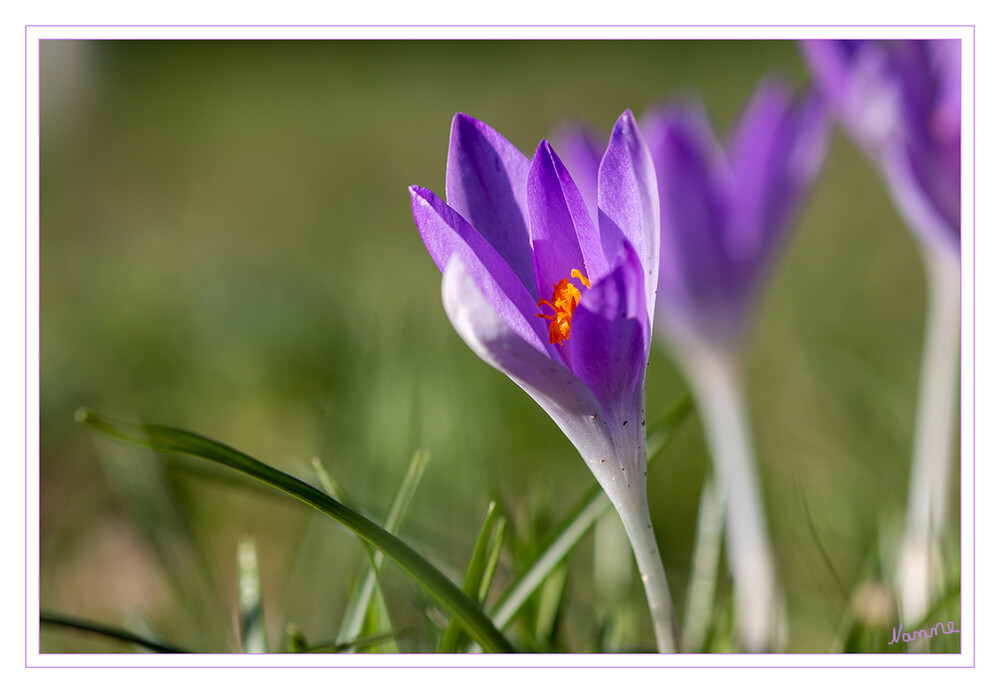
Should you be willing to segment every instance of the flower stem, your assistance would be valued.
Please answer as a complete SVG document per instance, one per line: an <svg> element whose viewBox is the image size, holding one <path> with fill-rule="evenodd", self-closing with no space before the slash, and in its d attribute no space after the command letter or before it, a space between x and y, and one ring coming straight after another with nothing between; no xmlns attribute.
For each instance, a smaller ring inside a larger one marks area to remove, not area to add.
<svg viewBox="0 0 1000 693"><path fill-rule="evenodd" d="M681 361L686 371L702 420L715 469L721 503L728 520L725 524L727 557L734 580L737 626L743 646L750 651L764 651L777 648L783 628L781 602L775 583L774 562L768 536L763 504L755 467L755 461L740 378L734 353L702 347L688 350Z"/></svg>
<svg viewBox="0 0 1000 693"><path fill-rule="evenodd" d="M949 253L927 250L924 255L928 284L928 301L920 391L917 408L906 526L897 575L901 606L901 614L904 624L916 624L923 618L932 598L934 561L947 510L948 474L954 424L955 394L957 390L961 276L957 258Z"/></svg>
<svg viewBox="0 0 1000 693"><path fill-rule="evenodd" d="M678 652L679 632L663 564L658 549L650 518L646 498L642 497L641 502L630 504L629 508L617 507L631 544L645 592L654 628L658 651L662 653L673 653Z"/></svg>

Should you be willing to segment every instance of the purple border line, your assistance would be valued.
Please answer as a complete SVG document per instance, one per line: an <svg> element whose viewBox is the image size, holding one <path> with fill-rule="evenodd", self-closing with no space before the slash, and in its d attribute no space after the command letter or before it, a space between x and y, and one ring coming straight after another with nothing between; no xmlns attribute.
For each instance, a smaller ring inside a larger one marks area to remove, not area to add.
<svg viewBox="0 0 1000 693"><path fill-rule="evenodd" d="M419 29L430 28L556 28L560 29L589 28L609 29L624 28L742 28L748 29L767 28L795 29L802 28L858 29L863 28L974 28L974 24L877 24L778 24L771 23L755 25L710 24L567 24L563 25L551 24L276 24L162 24L28 24L26 28L222 28L263 28L274 29L297 28L370 28L382 29L403 28Z"/></svg>
<svg viewBox="0 0 1000 693"><path fill-rule="evenodd" d="M28 131L28 78L29 32L34 29L55 28L151 28L160 29L183 28L271 29L304 28L317 29L381 28L385 29L400 28L420 29L433 28L459 29L464 28L563 28L572 29L577 28L598 29L639 28L653 29L664 28L774 28L787 29L802 28L847 29L870 28L921 28L925 29L940 28L955 28L972 29L972 92L971 90L973 144L970 148L972 152L972 184L971 188L973 229L972 240L972 254L973 280L971 296L972 308L972 382L971 386L972 408L972 516L972 580L973 608L975 604L975 519L976 499L975 476L975 405L976 401L975 374L975 271L976 267L975 248L975 181L976 177L975 136L975 71L976 55L975 24L938 24L888 25L884 24L864 25L776 25L772 24L756 25L635 25L631 24L613 25L532 25L528 24L494 25L467 24L389 25L243 25L154 25L150 24L96 25L87 24L71 25L47 24L26 24L24 31L24 77L25 81L24 90L25 101L24 108L25 159L24 164L25 189L24 194L25 227L24 234L25 251L24 260L24 322L25 326L24 345L24 405L25 409L24 430L25 456L25 564L24 568L25 586L25 619L24 630L25 636L24 665L26 669L53 668L101 669L116 668L143 669L162 669L166 668L191 669L195 668L210 669L369 669L377 668L408 669L508 669L512 670L531 669L718 669L858 669L975 669L976 642L975 616L973 620L972 664L961 665L928 664L870 665L848 665L833 667L821 664L807 665L778 665L763 663L758 665L726 664L700 665L678 664L636 665L632 664L610 665L512 665L492 664L451 666L431 664L421 665L406 664L387 667L382 664L357 665L353 664L309 665L271 665L249 666L237 664L215 665L181 665L176 667L159 665L63 665L29 664L27 643L28 629L28 601L27 597L28 575L27 547L28 539L28 493L27 484L28 462L27 458L29 425L28 416L28 310L29 304L28 287L28 213L29 199L28 174L28 154L29 150ZM812 653L775 653L780 658L791 657L818 657L823 659L842 658L844 654ZM68 658L80 657L93 658L94 654L70 653L53 653L45 654L40 652L40 631L36 650L37 656L43 658L49 657ZM288 41L329 40L351 40L347 39L294 38L252 39L241 38L227 39L211 38L186 40L224 41L229 40L284 40ZM796 40L786 37L774 39L759 37L715 39L696 37L691 39L683 38L669 40L715 40L724 41L782 40L791 41ZM564 39L521 38L517 39L502 38L494 39L463 39L467 40L601 40L574 37ZM191 653L178 656L185 658L210 656L223 657L232 657L232 654L220 653ZM567 655L581 657L618 657L611 653L601 653L584 655L580 653L564 653ZM882 657L893 656L885 653L850 653L849 657ZM684 653L683 657L706 657L718 658L718 653ZM66 37L60 39L45 39L40 37L34 40L38 44L43 40L100 40L102 39ZM761 657L752 653L726 653L722 655L727 659L734 656L753 657ZM951 658L963 656L961 645L958 653L923 656L929 656ZM508 657L532 657L532 653L517 653ZM603 40L646 40L633 37L628 38L609 38ZM120 39L104 39L107 40L151 40L141 38L129 37ZM417 653L402 656L426 657L426 654ZM403 38L380 39L383 40L411 40ZM154 40L179 40L174 37ZM431 38L422 37L417 40L436 40ZM960 614L963 599L960 594ZM658 659L664 655L649 655ZM289 655L281 653L274 653L282 657ZM380 40L374 38L352 40ZM628 656L643 656L637 653ZM556 654L546 656L565 656ZM139 655L144 658L151 655ZM494 662L498 659L491 657Z"/></svg>
<svg viewBox="0 0 1000 693"><path fill-rule="evenodd" d="M972 204L972 263L973 267L971 300L972 304L972 320L971 324L972 338L972 417L972 546L972 573L971 577L973 597L972 602L972 608L974 612L976 603L975 538L976 486L975 481L975 422L976 418L975 399L976 392L975 383L976 363L975 354L975 280L976 276L975 237L976 224L975 219L976 186L975 125L975 95L975 80L976 57L975 26L972 26L972 51L973 57L971 69L972 75L972 83L971 96L972 106L973 146L969 147L972 152ZM972 665L975 669L976 641L976 630L977 620L973 614ZM962 597L960 594L960 610Z"/></svg>
<svg viewBox="0 0 1000 693"><path fill-rule="evenodd" d="M24 213L25 217L24 240L24 393L24 444L25 448L24 527L24 554L25 558L24 571L24 654L25 666L28 666L28 526L28 438L28 236L29 231L28 216L28 58L28 39L29 27L26 25L24 33L24 154ZM40 651L40 637L36 648Z"/></svg>

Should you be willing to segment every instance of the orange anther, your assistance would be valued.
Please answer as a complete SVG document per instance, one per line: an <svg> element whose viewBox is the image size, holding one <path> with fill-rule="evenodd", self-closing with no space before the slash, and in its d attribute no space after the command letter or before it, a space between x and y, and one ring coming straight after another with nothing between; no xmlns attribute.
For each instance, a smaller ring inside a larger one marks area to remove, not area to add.
<svg viewBox="0 0 1000 693"><path fill-rule="evenodd" d="M553 286L553 294L550 302L543 299L537 303L538 307L545 305L552 309L555 314L549 315L537 312L536 316L550 321L549 328L549 338L551 344L561 344L570 337L572 316L581 297L580 289L567 278L563 278ZM590 288L590 282L579 269L572 269L570 277L579 280L584 288Z"/></svg>

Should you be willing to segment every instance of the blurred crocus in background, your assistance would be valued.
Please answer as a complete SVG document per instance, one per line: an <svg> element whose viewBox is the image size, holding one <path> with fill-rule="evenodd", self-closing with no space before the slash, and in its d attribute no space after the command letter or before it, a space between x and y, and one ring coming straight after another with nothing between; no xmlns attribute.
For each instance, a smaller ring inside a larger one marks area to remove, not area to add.
<svg viewBox="0 0 1000 693"><path fill-rule="evenodd" d="M830 110L881 172L899 213L920 242L928 281L928 302L920 392L917 407L907 517L897 570L901 617L906 625L920 623L940 585L936 576L940 538L947 512L948 483L954 422L960 315L961 164L961 41L955 40L851 41L814 40L802 42L802 51Z"/></svg>
<svg viewBox="0 0 1000 693"><path fill-rule="evenodd" d="M698 647L703 639L714 572L711 546L725 515L727 557L734 579L738 629L744 648L755 651L780 648L784 620L743 395L741 360L750 319L764 280L820 168L826 150L828 127L818 98L796 99L788 88L776 81L765 81L755 92L726 148L717 142L703 107L695 101L663 106L645 114L641 125L653 158L659 190L661 241L656 323L663 344L672 353L689 383L703 421L719 487L709 484L703 497L685 632L685 647ZM565 130L563 136L571 166L583 178L595 179L594 137L582 130Z"/></svg>
<svg viewBox="0 0 1000 693"><path fill-rule="evenodd" d="M659 213L652 160L631 112L626 111L615 125L595 179L600 221L596 226L577 187L551 145L543 140L530 161L490 126L460 113L453 120L446 181L447 204L426 188L410 187L414 219L426 246L443 275L442 290L445 309L456 331L481 359L508 375L551 416L584 458L622 518L642 577L660 652L676 651L675 620L666 578L651 525L646 494L645 376L651 341L658 263Z"/></svg>

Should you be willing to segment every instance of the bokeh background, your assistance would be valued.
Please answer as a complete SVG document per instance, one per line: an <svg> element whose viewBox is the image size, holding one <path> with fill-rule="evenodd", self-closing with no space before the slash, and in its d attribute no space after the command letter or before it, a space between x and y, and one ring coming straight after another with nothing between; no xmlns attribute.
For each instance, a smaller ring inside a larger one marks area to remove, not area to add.
<svg viewBox="0 0 1000 693"><path fill-rule="evenodd" d="M699 95L717 129L727 132L762 76L779 76L804 89L810 83L796 43L761 41L224 41L41 42L41 607L155 634L192 649L235 650L236 545L243 534L258 541L269 640L277 647L289 621L315 641L334 637L353 581L367 561L355 538L333 522L264 488L215 473L209 465L105 443L72 419L80 405L115 417L194 429L312 482L311 458L317 455L369 516L382 518L416 449L429 449L431 460L401 535L459 581L489 501L499 500L512 527L497 579L500 586L593 482L586 467L549 418L507 378L480 362L455 334L440 305L440 278L413 225L406 186L417 183L443 194L450 119L457 110L487 121L527 154L570 119L607 131L626 107L638 114L668 98ZM825 652L842 642L859 586L881 577L904 514L925 302L919 252L872 167L839 131L834 131L825 168L764 294L748 350L747 389L768 516L787 598L792 652ZM549 648L586 652L605 645L608 611L620 614L617 648L638 650L653 644L640 586L633 575L624 594L594 584L607 560L588 536L571 556ZM652 516L676 603L684 603L700 488L710 463L696 414L648 471ZM411 629L399 646L419 650L428 636L427 598L392 566L382 579L396 625ZM655 349L648 370L648 410L653 420L686 392L671 359ZM41 651L122 651L115 643L46 627L41 634ZM957 473L953 481L949 565L957 565ZM957 652L958 638L936 638L933 646ZM873 628L874 640L888 640L892 621Z"/></svg>

